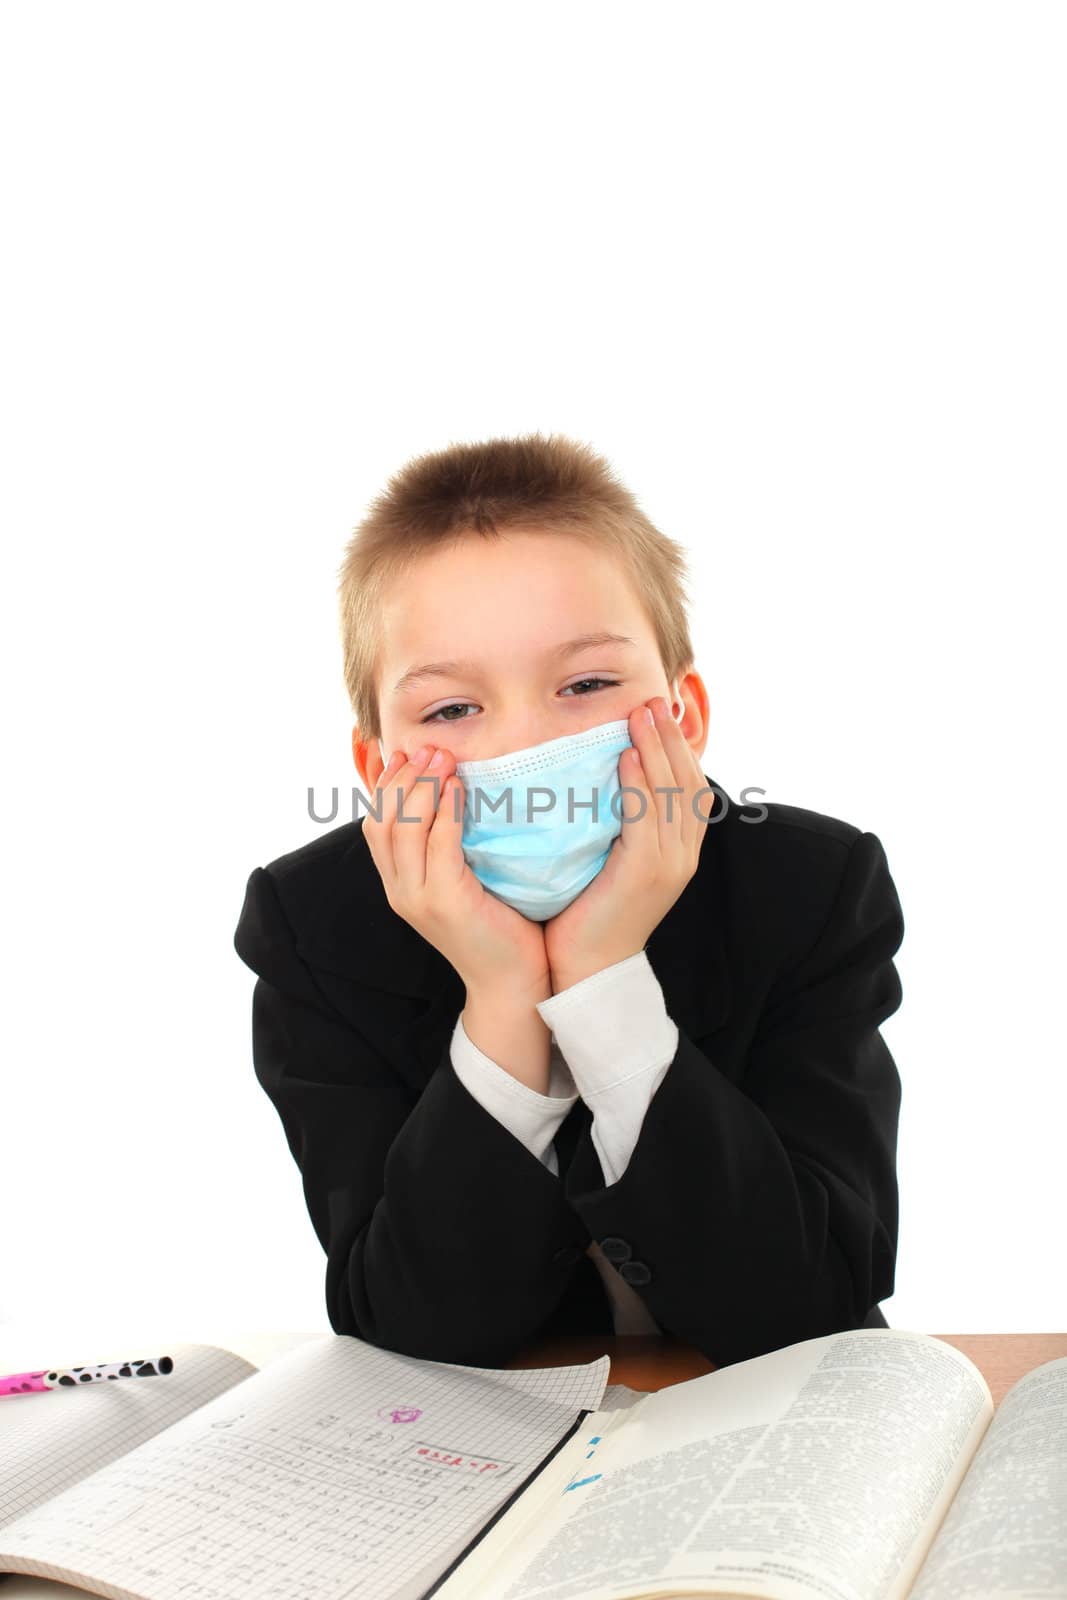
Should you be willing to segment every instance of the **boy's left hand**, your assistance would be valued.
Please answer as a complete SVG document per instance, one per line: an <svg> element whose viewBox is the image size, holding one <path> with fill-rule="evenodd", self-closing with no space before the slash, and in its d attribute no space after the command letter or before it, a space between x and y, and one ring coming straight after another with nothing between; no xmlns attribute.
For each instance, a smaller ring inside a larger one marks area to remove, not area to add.
<svg viewBox="0 0 1067 1600"><path fill-rule="evenodd" d="M644 796L644 812L635 794L623 794L621 804L622 825L601 871L564 911L542 924L555 993L642 950L648 938L694 875L715 799L698 760L661 696L649 702L656 724L647 722L644 704L631 712L628 731L641 760L628 748L619 760L619 779L624 788L638 791Z"/></svg>

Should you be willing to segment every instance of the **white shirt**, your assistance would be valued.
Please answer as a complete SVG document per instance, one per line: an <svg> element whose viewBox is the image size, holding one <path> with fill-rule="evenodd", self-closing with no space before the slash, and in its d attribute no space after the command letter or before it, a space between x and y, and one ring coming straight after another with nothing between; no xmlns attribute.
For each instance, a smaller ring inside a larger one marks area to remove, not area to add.
<svg viewBox="0 0 1067 1600"><path fill-rule="evenodd" d="M536 1004L537 1010L552 1032L549 1092L543 1095L520 1082L485 1054L468 1037L460 1014L450 1043L450 1059L457 1076L474 1098L558 1177L558 1162L552 1139L580 1094L592 1113L591 1138L608 1186L620 1180L626 1168L651 1100L678 1050L678 1028L667 1014L661 986L643 950ZM615 1334L661 1332L639 1295L592 1240L586 1251L596 1265L612 1301Z"/></svg>

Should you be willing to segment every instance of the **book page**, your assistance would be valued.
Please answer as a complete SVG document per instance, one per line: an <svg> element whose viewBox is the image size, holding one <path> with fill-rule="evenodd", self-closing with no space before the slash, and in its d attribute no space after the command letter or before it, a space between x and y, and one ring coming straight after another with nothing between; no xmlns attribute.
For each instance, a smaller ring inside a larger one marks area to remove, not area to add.
<svg viewBox="0 0 1067 1600"><path fill-rule="evenodd" d="M75 1387L3 1397L0 1401L0 1528L144 1442L257 1371L255 1366L232 1352L206 1345L185 1343L167 1347L175 1365L169 1374L91 1383Z"/></svg>
<svg viewBox="0 0 1067 1600"><path fill-rule="evenodd" d="M416 1360L342 1335L291 1351L167 1430L15 1521L0 1533L0 1569L78 1582L116 1600L131 1596L160 1600L342 1600L357 1596L409 1600L413 1580L426 1587L476 1532L568 1432L582 1409L597 1409L611 1368L608 1356L581 1366L509 1371Z"/></svg>
<svg viewBox="0 0 1067 1600"><path fill-rule="evenodd" d="M1002 1401L929 1552L912 1592L913 1600L989 1600L993 1596L1067 1598L1067 1357L1044 1363L1015 1383Z"/></svg>
<svg viewBox="0 0 1067 1600"><path fill-rule="evenodd" d="M745 1595L777 1600L886 1600L907 1590L900 1574L917 1566L993 1413L988 1387L972 1364L949 1344L921 1334L874 1328L809 1340L651 1394L616 1428L609 1412L591 1416L549 1469L556 1472L555 1510L547 1506L538 1526L524 1529L518 1508L507 1515L440 1591L439 1600L461 1600L491 1594L494 1600L624 1600L660 1594Z"/></svg>

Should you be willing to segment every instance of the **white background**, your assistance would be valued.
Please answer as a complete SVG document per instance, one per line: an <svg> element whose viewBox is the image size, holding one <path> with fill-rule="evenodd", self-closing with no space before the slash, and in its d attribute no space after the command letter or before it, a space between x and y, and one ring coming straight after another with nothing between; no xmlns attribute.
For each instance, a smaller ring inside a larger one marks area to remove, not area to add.
<svg viewBox="0 0 1067 1600"><path fill-rule="evenodd" d="M1064 1329L1064 1144L1061 553L1064 538L1066 13L1056 4L561 4L11 4L0 14L4 739L1 1323L104 1314L196 1337L212 1326L326 1329L321 1254L277 1117L251 1070L251 976L231 944L250 870L318 835L306 794L356 784L335 607L336 574L349 533L392 472L423 449L540 427L592 442L692 560L693 635L713 717L703 766L734 795L747 783L879 834L904 905L903 1006L883 1029L902 1076L899 1264L889 1323L932 1332Z"/></svg>

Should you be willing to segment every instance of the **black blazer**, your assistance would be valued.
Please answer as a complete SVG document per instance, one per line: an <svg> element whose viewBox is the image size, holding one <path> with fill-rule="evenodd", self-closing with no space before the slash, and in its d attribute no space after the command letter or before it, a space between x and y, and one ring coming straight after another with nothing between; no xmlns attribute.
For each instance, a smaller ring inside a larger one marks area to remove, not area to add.
<svg viewBox="0 0 1067 1600"><path fill-rule="evenodd" d="M558 1178L472 1096L450 1066L449 1040L465 1001L465 987L447 960L390 907L358 821L334 828L251 873L234 941L239 956L257 975L252 1004L253 1069L280 1116L326 1262L326 1302L332 1330L423 1359L502 1367L534 1337L565 1332L613 1332L611 1305L587 1246L594 1238L643 1297L657 1323L722 1367L800 1340L860 1326L887 1326L876 1302L892 1295L899 1217L895 1160L901 1081L878 1026L899 1006L902 990L892 958L904 936L901 910L880 840L841 820L783 804L739 806L709 777L718 793L696 873L644 947L679 1031L678 1051L653 1097L623 1177L607 1188L590 1134L591 1114L580 1097L557 1133Z"/></svg>

